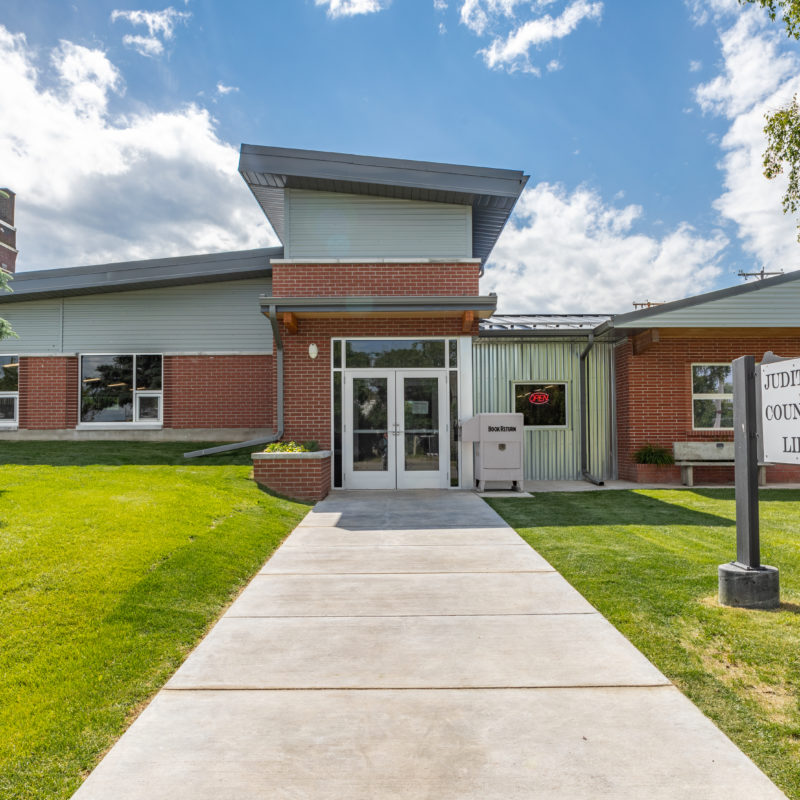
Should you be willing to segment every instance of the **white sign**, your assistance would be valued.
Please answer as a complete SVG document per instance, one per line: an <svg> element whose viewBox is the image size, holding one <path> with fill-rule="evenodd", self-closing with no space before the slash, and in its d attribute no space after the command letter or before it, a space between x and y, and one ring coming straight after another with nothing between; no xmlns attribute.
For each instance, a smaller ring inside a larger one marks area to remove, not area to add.
<svg viewBox="0 0 800 800"><path fill-rule="evenodd" d="M763 446L763 458L765 462L774 463L800 464L800 358L760 365L761 383L761 430Z"/></svg>

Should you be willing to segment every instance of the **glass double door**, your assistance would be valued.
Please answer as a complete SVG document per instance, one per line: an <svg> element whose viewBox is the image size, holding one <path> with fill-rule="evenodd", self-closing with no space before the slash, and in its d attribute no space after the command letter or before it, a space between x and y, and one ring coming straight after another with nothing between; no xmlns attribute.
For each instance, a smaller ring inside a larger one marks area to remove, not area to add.
<svg viewBox="0 0 800 800"><path fill-rule="evenodd" d="M344 487L352 489L381 489L444 488L448 486L448 441L445 372L432 370L391 370L345 371L343 447Z"/></svg>

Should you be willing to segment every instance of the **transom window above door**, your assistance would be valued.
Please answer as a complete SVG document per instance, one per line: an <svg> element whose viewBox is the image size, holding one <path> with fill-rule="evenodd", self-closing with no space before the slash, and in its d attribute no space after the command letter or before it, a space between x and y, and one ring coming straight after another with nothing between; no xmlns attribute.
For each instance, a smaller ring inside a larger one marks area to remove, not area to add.
<svg viewBox="0 0 800 800"><path fill-rule="evenodd" d="M457 367L457 349L456 340L436 339L349 339L351 340L333 340L333 368L358 369L389 369L393 368L414 369L427 368L440 369Z"/></svg>

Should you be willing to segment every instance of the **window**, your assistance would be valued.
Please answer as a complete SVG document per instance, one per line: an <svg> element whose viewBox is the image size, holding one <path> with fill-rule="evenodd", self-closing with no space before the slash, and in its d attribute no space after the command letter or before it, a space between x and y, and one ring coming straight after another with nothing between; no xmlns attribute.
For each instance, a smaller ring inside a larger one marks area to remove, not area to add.
<svg viewBox="0 0 800 800"><path fill-rule="evenodd" d="M693 428L701 430L724 430L733 428L733 398L732 369L729 363L695 364L691 365L692 377L692 402Z"/></svg>
<svg viewBox="0 0 800 800"><path fill-rule="evenodd" d="M149 354L137 355L85 355L81 357L81 423L161 425L162 416L162 356Z"/></svg>
<svg viewBox="0 0 800 800"><path fill-rule="evenodd" d="M346 369L363 368L446 368L445 340L346 340L345 345L345 365Z"/></svg>
<svg viewBox="0 0 800 800"><path fill-rule="evenodd" d="M541 382L537 383L513 383L514 397L514 411L523 414L525 427L531 427L562 428L567 427L567 384L562 382L548 383Z"/></svg>
<svg viewBox="0 0 800 800"><path fill-rule="evenodd" d="M16 427L18 419L18 393L19 357L15 355L0 355L0 427Z"/></svg>

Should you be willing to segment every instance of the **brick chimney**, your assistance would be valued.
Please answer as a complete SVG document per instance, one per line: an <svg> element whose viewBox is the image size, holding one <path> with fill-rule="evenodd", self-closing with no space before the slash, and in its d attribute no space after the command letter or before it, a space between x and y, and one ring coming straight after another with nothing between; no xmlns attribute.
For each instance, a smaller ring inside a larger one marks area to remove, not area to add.
<svg viewBox="0 0 800 800"><path fill-rule="evenodd" d="M15 193L7 188L0 188L0 268L13 273L15 268L17 254L16 243L16 229L14 224L15 212Z"/></svg>

